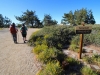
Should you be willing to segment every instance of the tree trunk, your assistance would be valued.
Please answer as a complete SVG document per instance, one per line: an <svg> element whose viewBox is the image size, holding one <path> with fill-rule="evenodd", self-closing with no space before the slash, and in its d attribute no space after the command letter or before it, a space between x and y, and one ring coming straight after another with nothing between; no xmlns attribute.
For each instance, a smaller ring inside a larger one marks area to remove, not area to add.
<svg viewBox="0 0 100 75"><path fill-rule="evenodd" d="M33 27L33 22L32 24L32 29Z"/></svg>
<svg viewBox="0 0 100 75"><path fill-rule="evenodd" d="M32 27L33 29L33 22L31 22Z"/></svg>

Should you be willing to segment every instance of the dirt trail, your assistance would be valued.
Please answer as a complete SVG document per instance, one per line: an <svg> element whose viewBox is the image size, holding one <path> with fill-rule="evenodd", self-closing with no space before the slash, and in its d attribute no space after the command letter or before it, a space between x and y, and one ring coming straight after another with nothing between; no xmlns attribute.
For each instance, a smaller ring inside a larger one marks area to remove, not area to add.
<svg viewBox="0 0 100 75"><path fill-rule="evenodd" d="M34 54L32 52L31 54L32 47L27 46L27 44L24 44L22 38L21 34L22 33L18 32L18 42L19 42L18 44L14 44L12 40L11 34L10 34L8 29L2 29L4 30L0 30L0 75L35 75L38 70L37 65L36 67L36 63L38 66L39 64L35 62L34 58ZM29 38L32 33L33 32L37 30L38 29L28 29L28 33L27 38L28 40Z"/></svg>

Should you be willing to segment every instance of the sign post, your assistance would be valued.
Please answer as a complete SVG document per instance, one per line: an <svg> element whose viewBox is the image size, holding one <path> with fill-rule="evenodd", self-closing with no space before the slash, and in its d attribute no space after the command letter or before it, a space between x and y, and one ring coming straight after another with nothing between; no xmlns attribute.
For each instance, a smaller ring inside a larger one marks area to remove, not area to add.
<svg viewBox="0 0 100 75"><path fill-rule="evenodd" d="M79 55L79 59L81 59L82 50L83 42L84 34L80 34L80 48Z"/></svg>
<svg viewBox="0 0 100 75"><path fill-rule="evenodd" d="M83 42L84 34L88 34L91 33L92 27L93 26L86 26L85 27L84 22L82 22L82 26L77 26L76 29L76 34L80 34L80 48L79 55L79 59L81 59L82 50Z"/></svg>
<svg viewBox="0 0 100 75"><path fill-rule="evenodd" d="M82 50L83 42L84 34L80 34L80 48L79 55L79 59L81 59ZM84 23L81 24L84 26Z"/></svg>

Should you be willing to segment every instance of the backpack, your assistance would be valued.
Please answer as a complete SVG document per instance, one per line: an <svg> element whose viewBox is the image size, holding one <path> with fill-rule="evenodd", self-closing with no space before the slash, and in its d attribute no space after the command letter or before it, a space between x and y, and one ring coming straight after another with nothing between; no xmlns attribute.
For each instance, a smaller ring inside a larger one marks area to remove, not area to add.
<svg viewBox="0 0 100 75"><path fill-rule="evenodd" d="M26 33L26 31L25 27L22 27L22 33Z"/></svg>
<svg viewBox="0 0 100 75"><path fill-rule="evenodd" d="M18 33L17 32L15 27L11 26L10 31L12 34Z"/></svg>

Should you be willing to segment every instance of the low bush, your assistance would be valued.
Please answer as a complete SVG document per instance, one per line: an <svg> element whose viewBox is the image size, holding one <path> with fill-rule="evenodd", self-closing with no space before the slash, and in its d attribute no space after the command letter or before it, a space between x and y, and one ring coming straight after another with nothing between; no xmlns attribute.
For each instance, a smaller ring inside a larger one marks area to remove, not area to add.
<svg viewBox="0 0 100 75"><path fill-rule="evenodd" d="M76 44L71 44L69 48L69 50L71 50L76 52L80 51L79 50Z"/></svg>
<svg viewBox="0 0 100 75"><path fill-rule="evenodd" d="M1 31L3 28L0 28Z"/></svg>
<svg viewBox="0 0 100 75"><path fill-rule="evenodd" d="M63 71L61 67L60 66L59 62L50 62L40 71L39 71L37 75L63 75Z"/></svg>
<svg viewBox="0 0 100 75"><path fill-rule="evenodd" d="M68 65L72 65L72 66L80 64L81 63L76 60L70 57L68 57L64 60L66 61L70 64Z"/></svg>
<svg viewBox="0 0 100 75"><path fill-rule="evenodd" d="M91 58L90 57L86 57L86 56L82 59L85 61L89 64L93 63L92 62Z"/></svg>
<svg viewBox="0 0 100 75"><path fill-rule="evenodd" d="M38 55L40 55L38 54L44 51L44 50L48 50L48 46L43 44L42 45L38 45L34 47L33 52Z"/></svg>
<svg viewBox="0 0 100 75"><path fill-rule="evenodd" d="M49 62L57 59L57 57L58 53L56 48L50 48L46 50L44 50L38 55L38 59L44 63L48 63Z"/></svg>
<svg viewBox="0 0 100 75"><path fill-rule="evenodd" d="M66 26L52 26L48 27L45 27L39 31L36 32L32 34L29 40L29 45L41 44L42 42L42 45L44 40L45 42L48 46L48 47L52 47L53 46L57 48L61 48L65 45L67 44L68 45L69 44L71 39L75 34L75 32L74 27ZM37 39L43 40L40 42L38 41L39 42L35 42L38 40Z"/></svg>
<svg viewBox="0 0 100 75"><path fill-rule="evenodd" d="M76 51L74 52L79 52L79 48L78 44L79 46L79 41L77 41L79 38L77 36L73 38L69 47L69 50Z"/></svg>
<svg viewBox="0 0 100 75"><path fill-rule="evenodd" d="M99 33L100 27L98 26L92 26L92 32L89 34L84 34L84 38L82 39L84 39L83 43L85 43L82 45L91 45L100 46L100 40L99 42L100 38L100 31ZM72 39L73 42L74 40L74 43L78 46L79 46L80 36L79 35L75 35Z"/></svg>
<svg viewBox="0 0 100 75"><path fill-rule="evenodd" d="M79 65L79 62L74 59L69 57L65 58L66 57L60 50L64 45L68 45L71 44L70 47L71 50L76 51L78 52L79 48L78 49L79 43L81 41L77 41L80 39L78 34L77 36L75 33L75 31L74 27L70 26L48 26L50 27L45 27L39 31L36 32L32 34L30 38L28 43L30 44L28 45L35 46L33 50L33 52L38 56L36 57L46 65L43 68L37 75L65 75L61 73L63 72L61 71L63 71L61 67L62 65L62 63L64 63L71 66ZM94 44L99 46L100 43L96 41L100 40L99 39L99 35L98 37L94 37L98 34L100 34L99 31L98 33L95 26L92 31L92 33L87 35L86 33L84 36L84 44ZM81 70L82 74L85 75L95 75L97 74L90 69L85 73L83 72L85 72L87 68L84 68L84 66ZM87 58L86 60L90 62L88 63L92 63L93 62L89 60L91 59L92 61L91 57L90 59ZM95 63L97 60L95 56L95 58ZM97 32L97 34L94 33ZM99 29L98 27L97 29ZM68 63L70 64L67 64Z"/></svg>
<svg viewBox="0 0 100 75"><path fill-rule="evenodd" d="M90 68L86 67L83 67L81 70L82 75L99 75L97 73Z"/></svg>
<svg viewBox="0 0 100 75"><path fill-rule="evenodd" d="M30 36L28 43L29 46L35 46L35 43L39 37L41 40L43 36L41 35L36 35L40 33L40 30L35 32Z"/></svg>
<svg viewBox="0 0 100 75"><path fill-rule="evenodd" d="M94 55L91 57L84 57L83 60L90 64L95 64L100 66L100 55Z"/></svg>

